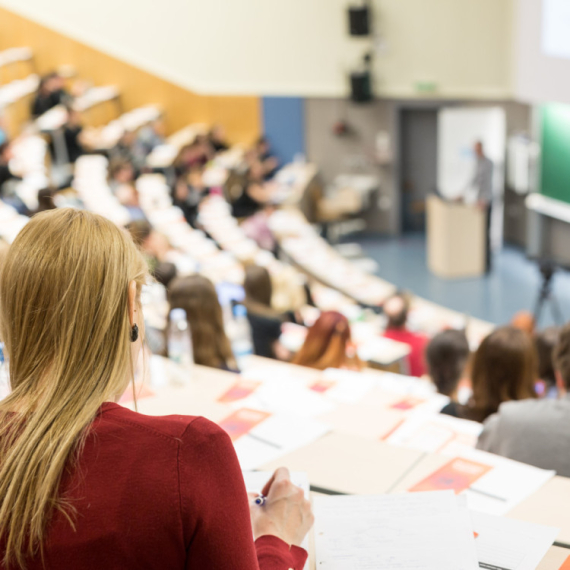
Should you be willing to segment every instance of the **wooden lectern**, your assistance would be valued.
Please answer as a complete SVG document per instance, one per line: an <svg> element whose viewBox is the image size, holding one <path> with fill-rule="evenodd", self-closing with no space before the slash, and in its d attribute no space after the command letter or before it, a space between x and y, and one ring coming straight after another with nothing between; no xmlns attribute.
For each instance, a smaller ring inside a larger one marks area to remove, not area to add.
<svg viewBox="0 0 570 570"><path fill-rule="evenodd" d="M427 251L428 267L432 273L441 278L463 278L481 276L485 273L486 251L486 213L475 206L470 206L460 203L446 201L432 194L427 200Z"/></svg>

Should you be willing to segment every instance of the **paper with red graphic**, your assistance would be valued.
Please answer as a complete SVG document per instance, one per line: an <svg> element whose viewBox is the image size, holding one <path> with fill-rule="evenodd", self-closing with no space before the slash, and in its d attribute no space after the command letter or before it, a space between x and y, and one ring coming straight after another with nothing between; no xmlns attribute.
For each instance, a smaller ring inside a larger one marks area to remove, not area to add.
<svg viewBox="0 0 570 570"><path fill-rule="evenodd" d="M323 379L320 379L310 386L310 389L318 393L325 393L331 388L336 385L336 382Z"/></svg>
<svg viewBox="0 0 570 570"><path fill-rule="evenodd" d="M425 400L420 398L414 397L407 397L391 405L390 408L396 410L407 411L413 409L422 404L425 403Z"/></svg>
<svg viewBox="0 0 570 570"><path fill-rule="evenodd" d="M220 422L219 421L219 426L226 431L232 440L233 442L248 433L256 426L271 416L271 414L267 412L242 408L233 413Z"/></svg>
<svg viewBox="0 0 570 570"><path fill-rule="evenodd" d="M218 398L218 402L223 403L230 403L250 396L261 384L261 382L242 379L240 379Z"/></svg>
<svg viewBox="0 0 570 570"><path fill-rule="evenodd" d="M450 489L458 493L467 489L474 483L494 467L462 458L455 458L430 475L425 479L409 489L412 492L444 490Z"/></svg>

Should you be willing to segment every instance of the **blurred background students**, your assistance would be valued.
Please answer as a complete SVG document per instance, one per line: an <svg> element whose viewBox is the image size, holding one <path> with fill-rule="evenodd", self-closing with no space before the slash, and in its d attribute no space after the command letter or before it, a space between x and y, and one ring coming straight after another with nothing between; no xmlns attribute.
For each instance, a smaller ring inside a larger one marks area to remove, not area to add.
<svg viewBox="0 0 570 570"><path fill-rule="evenodd" d="M85 153L85 150L81 142L81 136L83 132L83 127L80 113L71 107L68 107L68 112L67 121L64 127L64 137L70 163L74 163L79 157Z"/></svg>
<svg viewBox="0 0 570 570"><path fill-rule="evenodd" d="M535 384L537 377L537 360L532 339L524 332L511 326L506 326L497 329L484 339L474 355L471 373L471 378L473 394L467 405L457 407L458 416L467 419L482 422L492 414L496 413L502 403L536 397Z"/></svg>
<svg viewBox="0 0 570 570"><path fill-rule="evenodd" d="M452 401L442 409L442 413L453 416L458 417L458 385L465 375L470 353L467 337L463 331L453 330L448 330L437 334L429 343L426 350L426 361L429 375L438 392L449 397Z"/></svg>
<svg viewBox="0 0 570 570"><path fill-rule="evenodd" d="M502 404L497 413L488 418L478 442L478 448L541 468L556 470L558 475L570 477L570 324L567 324L560 333L553 357L556 382L559 395L559 399L530 399L518 402L507 402Z"/></svg>
<svg viewBox="0 0 570 570"><path fill-rule="evenodd" d="M272 297L273 289L270 275L264 267L253 265L246 267L244 284L245 296L244 304L247 310L247 318L251 328L253 346L255 355L271 358L277 358L283 360L287 360L289 356L288 352L279 341L281 334L281 327L285 316L272 308Z"/></svg>
<svg viewBox="0 0 570 570"><path fill-rule="evenodd" d="M64 79L55 72L53 72L41 78L38 90L33 100L31 110L34 117L40 116L57 105L69 103L71 99L64 88Z"/></svg>
<svg viewBox="0 0 570 570"><path fill-rule="evenodd" d="M354 370L360 370L363 366L356 353L355 348L352 343L350 326L347 318L339 312L333 311L324 311L309 330L303 345L291 362L295 364L322 370L329 368L344 368Z"/></svg>
<svg viewBox="0 0 570 570"><path fill-rule="evenodd" d="M215 153L227 151L230 147L227 141L225 131L222 125L216 125L212 127L208 136L208 140Z"/></svg>
<svg viewBox="0 0 570 570"><path fill-rule="evenodd" d="M390 339L406 344L410 347L411 351L408 357L408 365L410 375L419 377L426 373L424 353L429 339L424 335L410 331L407 327L407 323L409 308L409 303L407 297L402 294L396 294L385 302L383 306L383 311L387 319L386 329L383 336Z"/></svg>
<svg viewBox="0 0 570 570"><path fill-rule="evenodd" d="M168 294L171 309L180 308L185 310L189 326L192 342L194 363L224 370L237 371L237 365L232 351L230 342L225 333L222 309L219 302L215 287L209 279L199 275L175 278L170 284Z"/></svg>

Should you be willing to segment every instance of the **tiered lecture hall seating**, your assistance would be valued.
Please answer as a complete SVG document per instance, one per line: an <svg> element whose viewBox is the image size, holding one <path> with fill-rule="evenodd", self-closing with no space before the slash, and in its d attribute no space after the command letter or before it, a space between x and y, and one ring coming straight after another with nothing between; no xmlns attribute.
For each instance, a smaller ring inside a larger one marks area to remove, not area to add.
<svg viewBox="0 0 570 570"><path fill-rule="evenodd" d="M149 414L199 414L219 423L244 407L263 407L265 421L283 427L273 435L292 435L277 453L274 446L256 447L246 443L247 434L235 440L236 449L245 466L270 470L280 464L308 473L314 493L388 493L406 491L456 456L472 454L479 427L467 421L446 419L435 412L446 402L426 381L369 369L361 373L341 371L319 371L249 356L240 376L195 365L190 372L161 357L152 356L145 376L138 376L138 411ZM381 321L365 307L378 305L395 290L390 283L356 269L318 236L301 211L317 172L315 164L286 166L278 175L276 197L281 204L271 223L286 258L280 261L247 239L233 218L223 195L212 196L203 205L200 219L211 237L190 227L172 203L164 174L144 174L137 182L141 206L154 228L166 236L173 248L168 255L183 274L198 270L216 282L242 283L245 263L265 265L277 282L282 278L301 284L301 274L309 279L318 308L304 308L307 322L315 319L319 310L338 309L352 316L355 338L379 337ZM48 177L47 146L40 132L55 132L65 119L60 109L40 118L29 130L29 115L16 113L15 103L29 99L37 84L37 76L27 75L26 65L32 65L32 54L22 50L17 58L11 51L0 53L0 77L11 79L0 91L10 123L27 132L17 138L15 148L18 171L38 184ZM558 570L570 552L570 521L565 506L570 500L570 479L559 477L548 478L531 470L536 483L534 491L506 512L506 516L561 527L557 546L553 546L539 568L543 570ZM112 194L107 182L108 160L102 155L87 155L76 162L73 187L87 207L123 225L130 216ZM126 129L137 129L156 118L162 111L151 105L120 115L119 105L106 116L87 117L92 149L108 150ZM431 334L446 326L467 326L471 343L476 346L493 326L414 297L412 325ZM147 165L159 171L167 171L180 149L208 129L206 125L192 125L174 134L148 156ZM10 243L28 220L0 201L0 236ZM213 185L222 185L230 170L241 162L238 148L215 160L206 173ZM84 110L117 100L120 94L111 88L96 88L84 94ZM525 472L526 466L509 463L487 453L477 456L496 470L513 469L515 474ZM433 438L414 437L423 431L401 431L412 420L411 411L419 412ZM163 322L166 308L148 303L145 310ZM25 203L33 203L33 182L20 188ZM135 407L126 395L124 405ZM14 77L6 75L14 64ZM255 429L265 429L263 420Z"/></svg>

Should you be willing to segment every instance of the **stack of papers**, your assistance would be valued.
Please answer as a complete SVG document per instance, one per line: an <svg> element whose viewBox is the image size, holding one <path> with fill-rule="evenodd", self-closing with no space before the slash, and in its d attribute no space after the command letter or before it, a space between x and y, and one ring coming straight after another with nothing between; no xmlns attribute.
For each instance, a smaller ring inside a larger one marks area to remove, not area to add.
<svg viewBox="0 0 570 570"><path fill-rule="evenodd" d="M315 441L330 431L329 426L312 418L283 413L274 414L256 409L240 408L218 424L231 436L238 459L243 470L249 470L256 469L269 462Z"/></svg>
<svg viewBox="0 0 570 570"><path fill-rule="evenodd" d="M496 515L503 515L535 492L554 476L555 472L541 469L478 450L466 450L408 490L413 492L434 491L448 489L466 495L470 509Z"/></svg>
<svg viewBox="0 0 570 570"><path fill-rule="evenodd" d="M346 496L318 497L314 500L317 568L325 570L381 569L473 570L480 568L492 570L534 570L554 541L559 529L468 511L465 500L448 491L419 493L411 495Z"/></svg>
<svg viewBox="0 0 570 570"><path fill-rule="evenodd" d="M434 492L404 495L350 496L316 497L314 501L317 568L321 570L385 569L458 570L475 570L479 568L476 548L469 513L452 492Z"/></svg>
<svg viewBox="0 0 570 570"><path fill-rule="evenodd" d="M291 414L306 417L313 417L335 410L336 405L301 383L296 382L291 378L282 379L276 378L267 381L256 389L251 395L235 403L235 406L244 407L276 413Z"/></svg>
<svg viewBox="0 0 570 570"><path fill-rule="evenodd" d="M476 446L478 437L483 428L482 424L439 414L435 415L431 414L417 413L406 418L384 439L387 443L410 448L429 453L438 453L455 456L464 451L472 449Z"/></svg>

